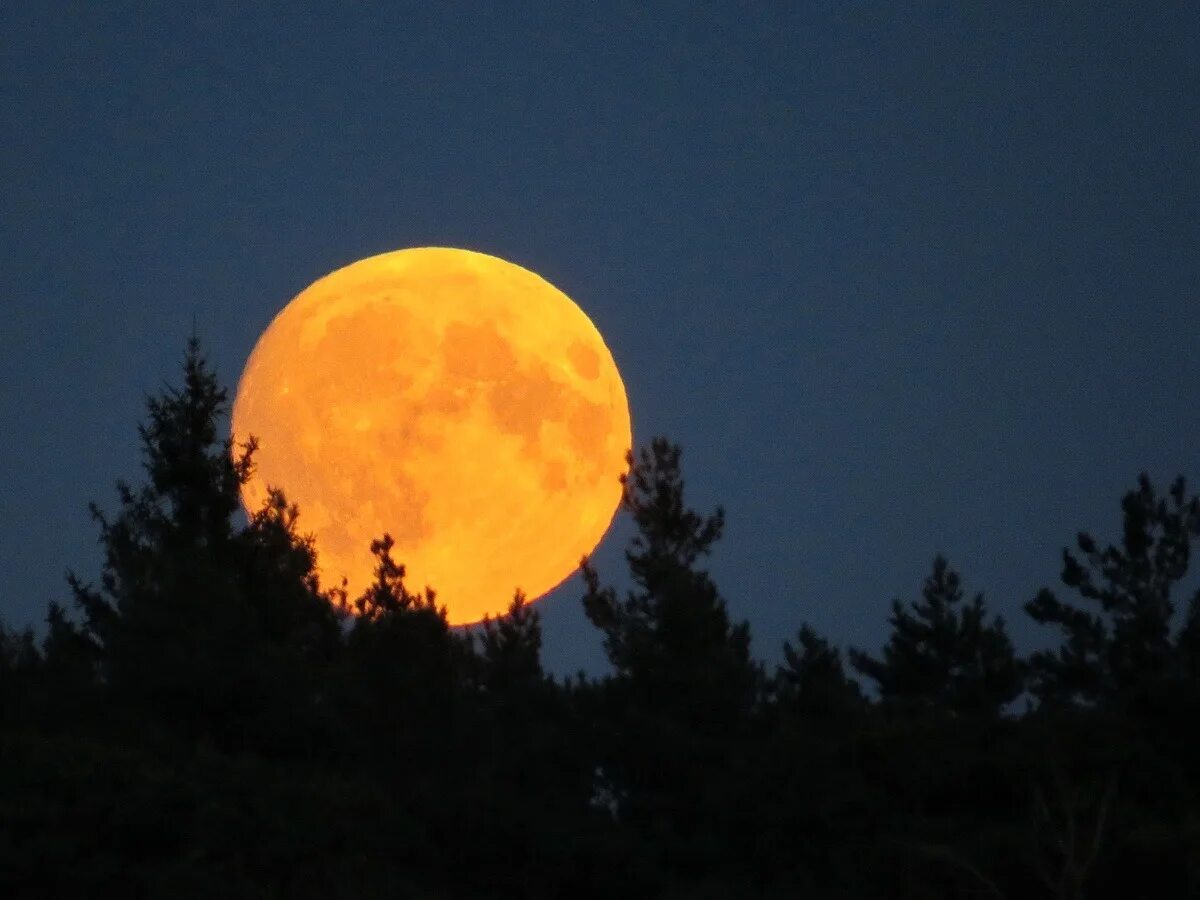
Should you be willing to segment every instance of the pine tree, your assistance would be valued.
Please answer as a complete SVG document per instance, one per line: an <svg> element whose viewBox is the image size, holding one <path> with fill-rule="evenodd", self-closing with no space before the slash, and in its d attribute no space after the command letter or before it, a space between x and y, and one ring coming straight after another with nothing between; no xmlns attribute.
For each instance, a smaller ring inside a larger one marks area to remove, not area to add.
<svg viewBox="0 0 1200 900"><path fill-rule="evenodd" d="M392 759L393 754L415 752L417 747L436 748L444 756L453 737L450 730L458 712L470 665L469 641L450 630L445 608L437 605L435 592L429 588L420 593L411 593L404 583L405 568L391 556L394 541L388 533L370 545L376 559L375 580L351 605L355 616L348 634L340 672L337 704L348 712L351 730L368 740L368 752Z"/></svg>
<svg viewBox="0 0 1200 900"><path fill-rule="evenodd" d="M604 646L619 679L626 681L640 702L691 721L729 722L751 710L761 685L761 672L750 656L750 636L748 623L731 624L725 604L709 574L696 564L710 554L724 527L723 509L704 517L685 506L679 447L656 437L635 462L629 454L630 471L621 479L623 487L622 508L632 515L638 531L625 555L635 587L622 601L611 588L602 588L597 572L585 558L581 566L587 588L583 604L590 621L604 632Z"/></svg>
<svg viewBox="0 0 1200 900"><path fill-rule="evenodd" d="M523 592L518 590L505 614L495 618L485 617L480 635L481 681L486 690L501 693L527 690L543 684L545 678L540 659L542 633L539 613L527 600Z"/></svg>
<svg viewBox="0 0 1200 900"><path fill-rule="evenodd" d="M763 680L761 669L750 657L749 625L731 623L724 601L709 574L698 566L722 534L723 511L703 516L686 506L678 447L658 437L633 460L623 482L623 509L631 514L638 530L625 553L634 587L620 600L613 589L601 587L597 572L586 560L581 564L587 588L583 604L590 621L604 632L604 644L615 673L582 699L593 704L594 795L608 806L609 814L643 835L668 861L671 870L701 880L728 859L723 848L744 837L729 809L744 802L751 780L743 769L751 757L746 751Z"/></svg>
<svg viewBox="0 0 1200 900"><path fill-rule="evenodd" d="M504 615L485 618L478 631L470 739L476 754L471 765L476 779L470 800L480 819L479 842L519 857L569 859L579 853L579 848L564 849L562 828L578 828L591 819L588 803L592 787L590 750L568 692L544 672L541 662L542 629L539 612L518 589ZM500 823L519 823L518 833Z"/></svg>
<svg viewBox="0 0 1200 900"><path fill-rule="evenodd" d="M1023 686L1022 666L1017 659L1002 618L997 616L988 624L982 593L965 605L960 577L940 554L935 558L931 575L926 579L920 601L912 602L910 611L898 600L892 601L891 633L880 660L853 648L849 655L855 669L877 682L882 698L913 706L940 708L959 713L995 713L1019 695Z"/></svg>
<svg viewBox="0 0 1200 900"><path fill-rule="evenodd" d="M437 606L435 593L430 587L420 593L411 593L405 585L405 567L392 557L393 539L388 533L371 543L371 551L376 558L375 580L352 604L355 616L348 638L351 657L375 670L373 676L378 689L402 699L409 699L442 682L449 684L460 674L456 667L461 662L462 642L451 632L444 607Z"/></svg>
<svg viewBox="0 0 1200 900"><path fill-rule="evenodd" d="M838 649L832 646L807 625L803 625L797 635L798 647L787 641L783 645L784 663L777 669L774 681L774 693L776 701L784 710L803 717L825 719L838 717L861 708L865 702L858 684L846 675Z"/></svg>
<svg viewBox="0 0 1200 900"><path fill-rule="evenodd" d="M1166 497L1159 497L1147 475L1140 475L1137 488L1126 493L1122 501L1123 527L1122 543L1101 548L1090 534L1082 531L1077 537L1078 555L1064 548L1062 582L1093 606L1091 610L1060 600L1050 589L1044 589L1024 608L1036 622L1059 626L1066 640L1056 651L1038 651L1031 656L1035 693L1044 701L1092 704L1134 695L1168 679L1184 677L1189 670L1195 673L1200 630L1200 595L1192 599L1187 620L1175 639L1171 635L1175 609L1172 590L1187 574L1193 542L1200 536L1200 497L1187 496L1185 479L1175 479Z"/></svg>

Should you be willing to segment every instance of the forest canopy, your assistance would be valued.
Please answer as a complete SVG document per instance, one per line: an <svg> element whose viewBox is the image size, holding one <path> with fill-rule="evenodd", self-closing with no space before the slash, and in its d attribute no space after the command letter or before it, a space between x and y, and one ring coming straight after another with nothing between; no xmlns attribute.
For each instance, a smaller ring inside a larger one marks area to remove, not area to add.
<svg viewBox="0 0 1200 900"><path fill-rule="evenodd" d="M434 593L410 589L390 535L374 541L375 581L356 597L318 579L316 549L283 485L247 517L238 502L258 448L226 441L229 397L194 339L187 347L179 383L149 400L140 430L143 482L118 484L115 508L92 507L104 557L98 574L69 574L63 602L49 604L44 631L0 629L0 889L5 896L342 897L528 897L1115 898L1200 895L1200 593L1181 594L1200 533L1200 501L1181 476L1161 491L1143 474L1121 500L1113 543L1082 531L1062 554L1062 582L1031 597L1023 612L1045 628L1046 647L1021 658L998 617L941 554L935 554L918 599L893 601L883 649L840 648L801 621L773 668L752 657L749 623L735 620L705 564L721 539L725 513L688 507L681 447L661 437L630 455L621 508L634 524L622 590L585 558L583 609L601 636L612 670L602 677L553 678L542 669L540 614L519 592L506 613L471 629L452 628Z"/></svg>

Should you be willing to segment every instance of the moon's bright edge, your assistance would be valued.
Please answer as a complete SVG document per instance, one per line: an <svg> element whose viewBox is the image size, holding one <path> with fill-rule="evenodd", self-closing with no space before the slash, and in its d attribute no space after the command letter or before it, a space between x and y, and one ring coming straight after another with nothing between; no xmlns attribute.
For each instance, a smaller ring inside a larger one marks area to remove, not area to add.
<svg viewBox="0 0 1200 900"><path fill-rule="evenodd" d="M300 530L314 534L322 580L328 586L346 578L351 597L370 583L374 561L369 543L387 531L396 540L393 556L407 568L409 589L435 588L452 624L467 624L503 612L517 587L536 600L565 580L602 539L619 503L632 431L626 392L611 353L589 318L566 295L527 269L489 255L449 248L417 248L373 256L336 271L306 288L276 316L254 347L238 386L231 419L234 440L259 439L255 473L242 491L248 512L261 508L269 486L282 488L301 509Z"/></svg>

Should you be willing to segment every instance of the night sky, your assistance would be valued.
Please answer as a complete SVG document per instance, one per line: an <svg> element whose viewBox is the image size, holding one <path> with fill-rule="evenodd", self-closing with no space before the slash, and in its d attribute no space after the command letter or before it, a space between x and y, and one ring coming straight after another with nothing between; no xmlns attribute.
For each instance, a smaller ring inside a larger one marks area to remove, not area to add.
<svg viewBox="0 0 1200 900"><path fill-rule="evenodd" d="M194 319L223 380L233 386L254 343L278 310L315 278L364 256L415 245L459 246L497 255L536 271L577 300L604 335L627 383L637 443L661 433L681 443L693 505L724 504L729 524L711 566L735 617L751 620L757 655L772 660L803 620L836 642L874 649L885 639L890 598L913 598L939 549L1008 621L1020 650L1052 641L1019 611L1039 586L1057 582L1060 550L1081 527L1115 538L1120 496L1144 469L1161 485L1180 472L1200 480L1200 14L1195 3L1159 4L902 4L812 3L346 4L105 4L7 3L0 9L0 115L4 124L0 229L0 614L13 626L40 625L48 599L66 599L65 569L95 579L100 559L87 502L114 509L116 478L140 479L137 433L145 396L174 378ZM557 673L602 667L599 639L583 617L577 579L543 602L547 665ZM603 574L616 581L627 524L615 525L598 557Z"/></svg>

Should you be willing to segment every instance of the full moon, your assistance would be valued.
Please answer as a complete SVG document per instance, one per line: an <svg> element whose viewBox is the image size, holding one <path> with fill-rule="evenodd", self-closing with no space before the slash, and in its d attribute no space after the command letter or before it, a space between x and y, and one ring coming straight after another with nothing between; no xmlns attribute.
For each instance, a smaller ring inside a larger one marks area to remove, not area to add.
<svg viewBox="0 0 1200 900"><path fill-rule="evenodd" d="M241 377L231 415L234 440L258 439L255 471L241 493L248 512L261 508L269 486L281 488L301 509L301 529L314 535L322 581L338 585L344 576L351 598L372 582L374 562L369 543L386 532L394 538L393 558L405 565L409 589L434 588L452 624L469 624L504 611L517 588L536 600L568 578L605 535L618 505L632 431L626 392L610 351L586 314L567 295L525 268L492 256L460 249L415 248L370 257L335 271L312 284L282 309L259 339Z"/></svg>

